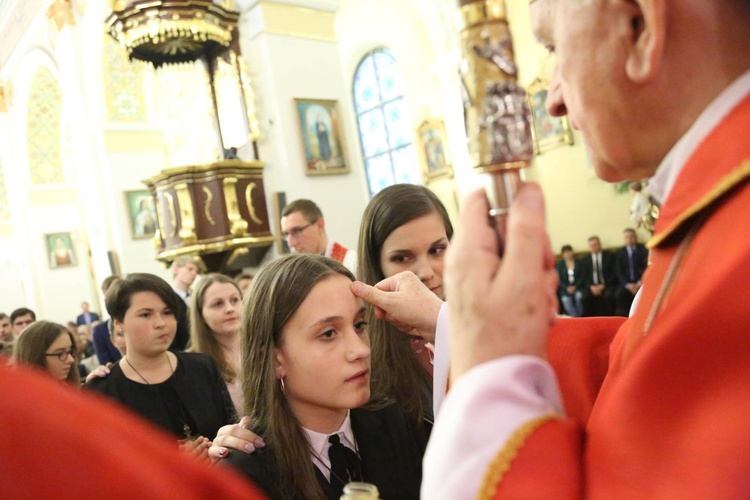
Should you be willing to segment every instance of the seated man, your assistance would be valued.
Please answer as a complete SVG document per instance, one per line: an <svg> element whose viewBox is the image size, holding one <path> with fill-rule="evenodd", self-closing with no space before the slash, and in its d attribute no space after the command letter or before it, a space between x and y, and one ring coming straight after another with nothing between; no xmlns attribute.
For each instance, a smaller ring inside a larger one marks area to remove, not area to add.
<svg viewBox="0 0 750 500"><path fill-rule="evenodd" d="M637 242L637 236L635 230L631 228L627 228L624 232L625 246L618 250L616 254L616 271L618 282L619 282L615 296L616 304L615 314L619 316L628 316L632 302L641 285L641 279L647 266L648 256L648 252L644 246Z"/></svg>
<svg viewBox="0 0 750 500"><path fill-rule="evenodd" d="M584 316L610 316L614 314L615 304L614 296L616 292L617 278L615 268L615 257L609 252L603 251L598 236L593 236L588 239L590 256L582 258L584 282L582 302Z"/></svg>
<svg viewBox="0 0 750 500"><path fill-rule="evenodd" d="M281 221L282 236L286 241L292 251L298 253L311 253L324 255L341 263L353 273L356 273L357 261L356 252L348 249L339 243L329 239L325 230L325 223L322 212L318 206L310 200L302 199L291 202L283 209Z"/></svg>

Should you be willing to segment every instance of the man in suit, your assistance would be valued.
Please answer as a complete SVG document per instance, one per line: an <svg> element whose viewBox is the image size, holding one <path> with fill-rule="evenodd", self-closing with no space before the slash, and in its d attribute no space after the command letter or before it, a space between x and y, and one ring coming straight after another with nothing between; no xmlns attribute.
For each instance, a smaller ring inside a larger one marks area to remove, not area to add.
<svg viewBox="0 0 750 500"><path fill-rule="evenodd" d="M77 326L86 325L91 325L92 322L100 320L99 315L95 312L90 311L90 306L88 302L85 301L81 303L82 314L77 316L76 324Z"/></svg>
<svg viewBox="0 0 750 500"><path fill-rule="evenodd" d="M615 314L619 316L628 316L632 302L641 285L641 279L647 266L648 252L644 246L637 242L637 236L635 230L630 227L624 230L625 246L618 250L616 254L616 271L618 282L617 290L615 294L615 299L616 305Z"/></svg>
<svg viewBox="0 0 750 500"><path fill-rule="evenodd" d="M590 255L582 259L584 279L583 301L584 316L610 316L614 314L615 306L615 295L617 288L617 277L615 267L615 256L609 252L602 250L599 236L593 236L588 239Z"/></svg>

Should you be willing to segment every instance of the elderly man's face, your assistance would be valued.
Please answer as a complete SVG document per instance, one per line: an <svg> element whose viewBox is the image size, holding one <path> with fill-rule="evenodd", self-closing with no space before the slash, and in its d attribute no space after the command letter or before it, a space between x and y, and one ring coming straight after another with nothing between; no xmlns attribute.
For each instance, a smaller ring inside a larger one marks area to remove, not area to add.
<svg viewBox="0 0 750 500"><path fill-rule="evenodd" d="M601 0L536 0L530 5L532 26L536 37L543 45L556 54L556 65L550 86L547 102L548 113L557 116L568 115L573 127L582 132L590 158L599 177L608 181L647 177L643 173L644 165L639 162L639 154L633 150L633 139L639 139L634 121L635 85L627 76L626 64L636 28L632 23L637 22L640 12L634 2L612 2Z"/></svg>

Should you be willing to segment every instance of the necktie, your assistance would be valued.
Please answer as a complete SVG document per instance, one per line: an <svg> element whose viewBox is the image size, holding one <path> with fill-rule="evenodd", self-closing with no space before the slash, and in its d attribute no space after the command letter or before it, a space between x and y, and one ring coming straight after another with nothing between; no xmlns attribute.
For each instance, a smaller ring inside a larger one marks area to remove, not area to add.
<svg viewBox="0 0 750 500"><path fill-rule="evenodd" d="M360 460L356 453L342 444L337 434L329 436L330 448L329 446L328 454L331 464L331 473L330 482L337 498L343 494L343 487L348 483L354 481L362 481L361 467Z"/></svg>
<svg viewBox="0 0 750 500"><path fill-rule="evenodd" d="M598 265L599 281L600 284L604 284L605 282L603 274L602 263L602 255L600 252L597 256Z"/></svg>
<svg viewBox="0 0 750 500"><path fill-rule="evenodd" d="M633 260L633 249L630 247L628 247L629 265L630 277L630 281L631 283L635 283L634 263Z"/></svg>
<svg viewBox="0 0 750 500"><path fill-rule="evenodd" d="M599 284L599 257L597 254L593 254L594 260L594 284L597 285Z"/></svg>

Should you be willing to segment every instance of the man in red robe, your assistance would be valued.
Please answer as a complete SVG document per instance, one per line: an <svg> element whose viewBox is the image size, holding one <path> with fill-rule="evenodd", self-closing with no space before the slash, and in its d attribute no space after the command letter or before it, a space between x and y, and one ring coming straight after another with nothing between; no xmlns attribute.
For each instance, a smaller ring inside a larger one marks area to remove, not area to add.
<svg viewBox="0 0 750 500"><path fill-rule="evenodd" d="M633 317L560 320L553 327L555 271L545 226L543 197L537 185L525 185L512 209L504 254L501 258L495 232L487 223L488 202L481 191L467 197L446 263L447 313L440 313L436 346L440 352L440 323L449 322L451 388L439 412L424 461L423 498L744 498L750 490L750 432L746 423L750 410L750 334L750 234L747 230L750 199L750 3L740 0L531 0L532 25L539 41L558 54L546 108L555 116L569 115L572 125L581 131L598 177L611 182L651 178L649 190L663 205L651 242L651 261ZM398 276L378 286L391 294L380 294L355 283L355 292L377 303L406 328L429 331L436 322L435 307L419 308L433 313L431 322L408 308L406 290L414 296L414 281Z"/></svg>

